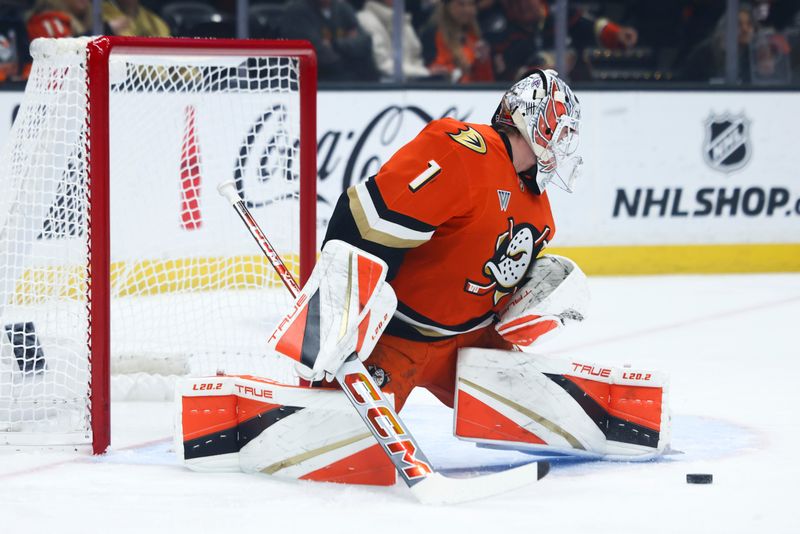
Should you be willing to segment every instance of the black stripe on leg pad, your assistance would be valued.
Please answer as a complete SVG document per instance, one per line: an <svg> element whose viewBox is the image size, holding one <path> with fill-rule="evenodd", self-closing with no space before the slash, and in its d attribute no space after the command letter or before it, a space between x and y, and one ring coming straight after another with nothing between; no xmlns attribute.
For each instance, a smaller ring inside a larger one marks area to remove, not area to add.
<svg viewBox="0 0 800 534"><path fill-rule="evenodd" d="M308 367L313 369L315 361L318 356L320 348L320 289L318 288L311 297L308 303L308 310L305 327L301 355L301 362Z"/></svg>
<svg viewBox="0 0 800 534"><path fill-rule="evenodd" d="M244 421L238 425L239 435L239 446L242 447L251 440L259 436L265 430L282 419L291 415L298 411L303 409L302 407L290 406L281 406L265 412L254 417Z"/></svg>
<svg viewBox="0 0 800 534"><path fill-rule="evenodd" d="M544 373L547 377L565 390L580 406L594 422L603 433L607 440L656 448L659 440L659 432L643 426L612 415L574 382L562 375Z"/></svg>
<svg viewBox="0 0 800 534"><path fill-rule="evenodd" d="M184 441L184 456L186 460L238 452L246 443L255 438L268 428L282 419L302 409L302 407L282 406L267 411L230 428L215 432L190 440Z"/></svg>

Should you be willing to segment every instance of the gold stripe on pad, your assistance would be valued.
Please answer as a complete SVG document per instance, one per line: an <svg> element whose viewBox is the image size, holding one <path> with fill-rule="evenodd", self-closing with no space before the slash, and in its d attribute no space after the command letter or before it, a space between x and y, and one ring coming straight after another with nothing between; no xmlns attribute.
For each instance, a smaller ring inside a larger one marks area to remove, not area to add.
<svg viewBox="0 0 800 534"><path fill-rule="evenodd" d="M575 261L587 275L630 275L675 274L748 273L783 272L800 272L800 243L781 244L684 245L636 246L548 247L544 253L563 255Z"/></svg>
<svg viewBox="0 0 800 534"><path fill-rule="evenodd" d="M371 433L366 432L316 449L304 452L304 453L291 457L263 468L261 472L267 474L273 474L281 470L301 463L307 460L355 443L371 436Z"/></svg>
<svg viewBox="0 0 800 534"><path fill-rule="evenodd" d="M348 264L346 298L342 312L340 328L338 340L341 341L347 333L349 320L349 314L351 307L351 297L353 289L353 269L354 255L352 251L349 251L347 260Z"/></svg>
<svg viewBox="0 0 800 534"><path fill-rule="evenodd" d="M527 408L515 402L485 388L467 379L459 378L459 381L511 408L565 439L574 449L581 450L585 450L585 447L572 435L560 426Z"/></svg>

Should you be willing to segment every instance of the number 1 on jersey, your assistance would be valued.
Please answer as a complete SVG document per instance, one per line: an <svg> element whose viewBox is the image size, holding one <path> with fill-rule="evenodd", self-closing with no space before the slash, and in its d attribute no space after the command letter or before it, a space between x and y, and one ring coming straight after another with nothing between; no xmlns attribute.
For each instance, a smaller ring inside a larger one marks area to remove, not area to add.
<svg viewBox="0 0 800 534"><path fill-rule="evenodd" d="M435 160L430 160L428 163L428 168L418 175L415 179L410 182L408 187L412 192L416 192L425 185L431 181L441 172L441 168Z"/></svg>

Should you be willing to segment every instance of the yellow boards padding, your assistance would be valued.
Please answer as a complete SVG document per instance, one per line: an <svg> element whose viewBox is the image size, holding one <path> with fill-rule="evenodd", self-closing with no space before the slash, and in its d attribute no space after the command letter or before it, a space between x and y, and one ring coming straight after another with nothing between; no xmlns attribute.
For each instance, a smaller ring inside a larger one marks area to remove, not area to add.
<svg viewBox="0 0 800 534"><path fill-rule="evenodd" d="M637 275L695 273L701 274L720 273L793 272L800 271L800 244L785 244L674 245L650 246L555 247L546 249L546 253L562 255L571 258L589 275Z"/></svg>

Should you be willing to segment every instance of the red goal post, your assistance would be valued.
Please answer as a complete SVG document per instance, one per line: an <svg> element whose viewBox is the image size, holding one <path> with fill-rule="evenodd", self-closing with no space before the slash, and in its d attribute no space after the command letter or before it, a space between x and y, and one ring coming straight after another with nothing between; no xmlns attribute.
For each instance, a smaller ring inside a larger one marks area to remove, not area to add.
<svg viewBox="0 0 800 534"><path fill-rule="evenodd" d="M183 229L173 230L173 215L144 211L180 189L182 208L198 212L211 206L216 184L232 177L215 175L230 159L237 184L252 182L254 188L278 187L262 205L265 230L297 235L289 256L300 257L296 272L304 282L314 265L316 246L316 56L309 42L295 41L111 37L72 41L85 47L85 56L72 66L52 65L38 72L35 53L32 75L46 77L39 93L29 85L17 122L29 120L11 132L11 148L4 151L1 170L13 168L17 181L40 180L45 189L54 188L34 216L24 215L9 201L2 224L11 225L4 238L17 241L0 244L0 261L7 261L3 313L5 353L6 368L0 367L0 444L70 445L90 441L95 454L104 452L110 443L110 384L112 348L137 339L152 340L167 360L175 354L216 358L257 352L257 327L249 346L227 348L245 336L236 330L248 317L229 319L226 311L238 306L258 316L259 290L267 279L259 265L234 265L248 253L230 244L219 218L201 222L195 212L182 212ZM55 243L42 244L51 228L84 224L85 228L52 238L64 250L74 241L86 249L85 279L79 276L80 262L54 260L50 249L40 267L29 251ZM79 340L63 341L65 325L49 327L48 320L59 321L63 301L70 301L70 311L85 306L86 337L87 365L71 363L82 354ZM123 333L118 344L112 335L112 300L116 312L130 306L135 310L118 321L120 326L138 325L141 316L152 318L154 308L168 319L189 317L184 324L167 326L161 338L148 327ZM193 327L203 322L189 315L202 310L219 310L220 332L197 326L209 339L207 347L166 347L179 337L200 343ZM85 113L74 125L74 96L53 97L74 82L65 72L80 68L85 79ZM124 259L115 259L111 240L122 223L113 218L128 211L154 227L152 237L127 226L120 231ZM242 156L273 123L279 123L261 157L271 168L255 168ZM139 136L132 135L120 146L111 141L115 131L137 132L112 125L123 117L138 117L148 114ZM146 126L172 114L184 118L174 134L176 149L156 138L169 126ZM162 233L178 236L158 249L139 252L131 243L141 240L148 249L159 237L158 224L170 226ZM235 137L244 139L238 153L228 149L215 164L213 151ZM112 110L112 89L121 86L129 101ZM46 56L56 55L64 42L31 46ZM89 374L85 400L79 396L80 385L64 386L65 380L81 381ZM253 305L230 305L215 293L225 293L224 299L252 298ZM132 360L155 349L125 348L123 353ZM80 133L47 132L49 127L65 123ZM51 145L64 152L53 158L35 151ZM246 124L261 117L246 134L226 124ZM127 180L120 190L116 208L112 208L111 189ZM281 111L262 112L274 98L281 102ZM232 220L230 241L238 240L242 229ZM167 167L177 170L148 183L153 174ZM111 162L130 151L136 158L124 163ZM45 286L44 294L20 295L21 289L36 291ZM61 197L74 188L76 200L67 202ZM64 368L51 388L47 379ZM53 430L64 438L42 438ZM84 416L79 409L83 399L89 410ZM201 97L205 107L187 103ZM136 195L154 195L139 204ZM289 219L286 205L299 212ZM148 81L140 85L128 84L134 78ZM61 417L77 423L54 424ZM179 248L179 256L161 258ZM187 309L170 309L174 301ZM69 403L68 416L58 410ZM15 251L27 251L19 262ZM217 116L204 120L204 110ZM38 166L43 159L49 161L42 171ZM122 270L130 281L120 282ZM273 215L266 210L281 205ZM70 391L58 399L61 389Z"/></svg>

